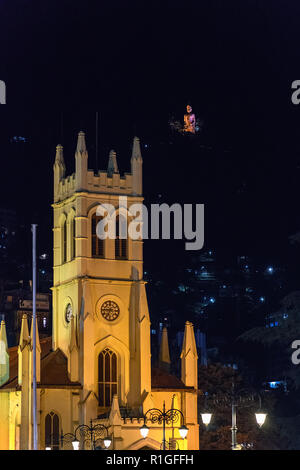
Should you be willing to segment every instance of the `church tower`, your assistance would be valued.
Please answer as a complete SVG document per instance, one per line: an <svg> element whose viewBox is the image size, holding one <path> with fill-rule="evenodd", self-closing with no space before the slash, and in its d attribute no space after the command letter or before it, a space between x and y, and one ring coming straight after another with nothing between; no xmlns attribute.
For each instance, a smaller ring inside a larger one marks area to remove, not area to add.
<svg viewBox="0 0 300 470"><path fill-rule="evenodd" d="M126 218L130 221L130 205L143 202L142 189L142 158L139 139L134 137L131 161L131 173L119 174L116 152L110 152L107 171L96 172L88 169L88 154L84 132L79 132L75 157L75 173L66 177L62 145L57 146L54 168L54 271L53 294L53 350L60 348L67 357L70 376L82 384L79 413L81 422L87 422L110 408L116 393L120 404L136 409L140 408L151 390L150 323L143 274L143 240L124 239L118 228ZM96 228L101 218L96 212L99 204L109 204L114 207L117 231L115 239L102 240L97 237ZM120 195L123 202L120 207Z"/></svg>

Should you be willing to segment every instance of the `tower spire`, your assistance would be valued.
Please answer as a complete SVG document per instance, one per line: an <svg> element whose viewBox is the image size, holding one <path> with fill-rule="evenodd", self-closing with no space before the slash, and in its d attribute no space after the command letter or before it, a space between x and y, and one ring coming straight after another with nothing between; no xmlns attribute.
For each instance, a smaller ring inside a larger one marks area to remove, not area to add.
<svg viewBox="0 0 300 470"><path fill-rule="evenodd" d="M161 344L160 343L159 362L159 367L167 372L170 372L170 363L171 365L169 349L168 336L167 328L165 326L162 331Z"/></svg>
<svg viewBox="0 0 300 470"><path fill-rule="evenodd" d="M116 152L113 150L111 150L109 154L108 170L107 171L109 177L110 177L115 173L119 173L117 162Z"/></svg>

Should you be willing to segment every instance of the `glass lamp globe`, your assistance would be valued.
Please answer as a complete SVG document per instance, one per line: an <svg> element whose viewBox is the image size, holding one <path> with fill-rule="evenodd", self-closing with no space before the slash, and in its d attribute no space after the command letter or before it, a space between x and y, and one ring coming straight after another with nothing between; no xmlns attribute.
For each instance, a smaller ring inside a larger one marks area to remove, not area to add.
<svg viewBox="0 0 300 470"><path fill-rule="evenodd" d="M259 412L255 413L257 423L259 426L260 427L264 424L267 414L262 412Z"/></svg>
<svg viewBox="0 0 300 470"><path fill-rule="evenodd" d="M145 439L148 435L149 431L149 427L145 424L140 428L140 432L143 438Z"/></svg>
<svg viewBox="0 0 300 470"><path fill-rule="evenodd" d="M179 428L179 432L182 439L185 439L187 435L189 430L188 429L185 425L183 425Z"/></svg>
<svg viewBox="0 0 300 470"><path fill-rule="evenodd" d="M110 437L106 437L104 440L104 444L105 448L109 448L111 444L112 441Z"/></svg>
<svg viewBox="0 0 300 470"><path fill-rule="evenodd" d="M73 450L79 450L79 448L80 442L76 439L72 441Z"/></svg>
<svg viewBox="0 0 300 470"><path fill-rule="evenodd" d="M204 425L208 426L210 423L212 415L212 413L204 412L206 413L201 413L202 421Z"/></svg>
<svg viewBox="0 0 300 470"><path fill-rule="evenodd" d="M50 446L46 446L45 449L46 450L51 450L51 447Z"/></svg>

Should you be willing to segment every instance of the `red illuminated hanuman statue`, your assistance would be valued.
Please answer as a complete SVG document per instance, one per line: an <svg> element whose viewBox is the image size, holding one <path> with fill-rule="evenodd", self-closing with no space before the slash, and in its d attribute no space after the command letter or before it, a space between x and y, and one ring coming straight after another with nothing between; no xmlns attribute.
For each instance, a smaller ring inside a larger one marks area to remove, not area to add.
<svg viewBox="0 0 300 470"><path fill-rule="evenodd" d="M192 133L195 134L196 130L196 120L195 115L192 111L192 107L189 105L187 105L186 109L187 111L185 115L184 116L184 126L183 131L188 133Z"/></svg>

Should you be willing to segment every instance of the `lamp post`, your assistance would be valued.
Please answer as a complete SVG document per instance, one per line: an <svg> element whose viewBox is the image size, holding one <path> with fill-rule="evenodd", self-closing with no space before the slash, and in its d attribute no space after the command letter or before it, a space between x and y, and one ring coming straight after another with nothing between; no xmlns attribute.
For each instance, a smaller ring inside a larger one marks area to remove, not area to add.
<svg viewBox="0 0 300 470"><path fill-rule="evenodd" d="M93 424L92 420L90 420L90 425L80 425L76 428L74 433L61 434L61 446L63 446L64 442L72 443L73 450L79 450L81 444L86 442L90 444L91 450L98 450L97 441L101 439L103 442L106 449L110 447L112 440L108 432L108 427L102 424Z"/></svg>
<svg viewBox="0 0 300 470"><path fill-rule="evenodd" d="M212 398L212 402L216 405L230 406L231 408L232 421L231 432L231 450L240 450L241 446L237 442L237 407L246 407L252 405L255 397L255 394L245 389L238 391L235 390L234 382L232 384L232 388L230 393L221 396L213 395ZM259 410L255 414L256 420L260 428L264 424L267 414L262 411L261 406L261 396L257 394L259 401ZM205 409L203 413L201 413L202 420L206 427L208 426L211 420L212 414L208 412L207 404L208 394L205 394Z"/></svg>
<svg viewBox="0 0 300 470"><path fill-rule="evenodd" d="M32 366L33 370L32 385L32 397L33 431L33 450L38 450L37 420L37 386L36 363L36 271L36 234L37 224L32 224L32 262L33 266L32 289L33 296L32 301L33 311L32 315L33 347L33 357Z"/></svg>
<svg viewBox="0 0 300 470"><path fill-rule="evenodd" d="M163 450L166 450L166 425L174 424L181 420L181 425L179 429L179 432L182 439L186 438L188 432L188 428L184 424L184 418L183 414L180 410L172 408L166 411L165 402L163 402L163 409L162 411L156 408L149 409L144 415L144 423L140 430L141 435L144 439L148 436L149 428L146 423L148 419L153 424L157 423L163 425L163 435L162 446Z"/></svg>

